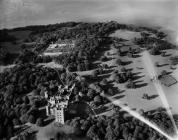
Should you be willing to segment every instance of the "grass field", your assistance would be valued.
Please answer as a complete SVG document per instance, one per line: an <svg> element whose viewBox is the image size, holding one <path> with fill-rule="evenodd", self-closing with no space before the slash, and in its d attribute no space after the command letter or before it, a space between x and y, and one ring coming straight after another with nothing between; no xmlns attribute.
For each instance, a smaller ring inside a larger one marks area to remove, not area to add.
<svg viewBox="0 0 178 140"><path fill-rule="evenodd" d="M155 87L154 83L150 81L151 79L147 69L146 69L145 65L147 65L145 59L144 61L143 53L140 53L138 57L134 58L130 58L126 56L122 57L121 56L121 60L126 61L131 61L133 62L129 64L124 66L126 69L132 69L132 72L136 74L138 78L135 82L137 83L138 87L135 89L128 89L127 90L125 82L124 84L117 84L116 82L112 82L113 88L122 90L124 92L114 95L112 98L116 100L120 100L123 104L127 104L130 108L138 110L142 109L146 111L153 110L159 107L165 107ZM111 73L115 70L120 70L121 66L120 68L116 63L116 59L118 58L117 51L117 49L112 46L110 46L108 50L104 52L104 55L111 59L105 62L101 62L100 60L96 60L94 63L102 64L106 64L110 67L110 73L105 74L105 78L106 77L108 81L111 81ZM178 94L176 94L176 91L178 91L178 84L176 84L169 87L167 87L163 85L162 86L164 92L168 102L171 108L173 113L178 113L178 102L174 99L178 98ZM114 33L111 36L122 38L126 40L127 41L123 42L124 50L126 50L130 47L135 48L139 47L133 43L133 39L134 37L138 37L140 36L139 32L134 32L119 30ZM157 68L154 66L156 70L157 74L160 74L162 70L165 70L169 72L173 72L170 74L177 79L178 74L176 78L176 71L171 70L170 67L169 57L171 57L171 55L167 56L168 57L163 57L159 55L156 56L150 55L152 63L159 62L161 66L161 67ZM90 75L92 71L85 71L81 72L78 72L78 74L83 75ZM142 97L144 93L148 94L151 99L152 100L148 100L142 99ZM174 54L176 50L167 50L166 53L169 54ZM108 53L112 55L109 55L108 57Z"/></svg>
<svg viewBox="0 0 178 140"><path fill-rule="evenodd" d="M139 84L144 86L140 86L140 88L132 89L126 89L124 84L121 84L113 83L115 87L117 87L126 91L121 94L115 96L115 97L119 96L124 95L124 97L120 99L123 103L127 103L131 108L143 109L146 111L155 109L158 107L164 107L164 105L161 100L159 96L154 96L156 97L150 100L146 100L142 99L143 93L147 93L149 96L158 95L157 90L156 90L154 85L150 80L151 77L149 76L148 71L145 66L146 64L147 66L146 62L143 57L143 55L141 52L140 57L136 58L130 58L126 57L120 58L124 61L132 61L134 62L126 66L125 67L129 69L132 68L134 73L138 73L139 79L137 80ZM165 87L167 86L162 85L163 90L173 113L178 113L178 102L176 103L175 99L178 98L178 94L176 94L176 91L178 91L178 85L176 84L169 87ZM163 57L159 55L158 56L154 56L150 55L151 56L151 60L153 64L153 66L155 62L159 62L161 66L162 67L157 68L155 67L158 75L163 70L165 70L171 72L174 77L178 78L178 77L175 76L176 72L171 70L170 67L169 57L172 55L175 50L167 50L166 53L171 55L167 57ZM128 40L123 44L133 47L136 45L132 44L132 40L135 36L133 33L131 38L131 33L127 32L122 32L118 31L118 32L113 34L113 36L119 37L121 36ZM118 57L115 55L112 56L114 59L110 62L107 63L111 66L115 66L115 59ZM111 54L115 54L117 50L116 49L111 47L109 51ZM135 34L138 35L138 33Z"/></svg>

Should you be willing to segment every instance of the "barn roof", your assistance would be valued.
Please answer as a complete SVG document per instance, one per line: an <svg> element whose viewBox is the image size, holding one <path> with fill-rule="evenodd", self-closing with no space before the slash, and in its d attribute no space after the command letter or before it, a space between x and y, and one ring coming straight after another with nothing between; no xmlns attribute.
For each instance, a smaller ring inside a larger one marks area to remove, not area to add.
<svg viewBox="0 0 178 140"><path fill-rule="evenodd" d="M170 86L177 83L177 80L171 75L164 75L160 77L160 80L163 85L164 83L164 85L169 87Z"/></svg>

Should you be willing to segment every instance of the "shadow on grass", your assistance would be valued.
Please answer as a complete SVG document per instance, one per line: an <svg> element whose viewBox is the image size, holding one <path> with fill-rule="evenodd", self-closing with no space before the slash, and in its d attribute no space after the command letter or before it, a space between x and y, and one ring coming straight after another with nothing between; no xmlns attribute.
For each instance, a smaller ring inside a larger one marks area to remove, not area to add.
<svg viewBox="0 0 178 140"><path fill-rule="evenodd" d="M136 72L134 73L135 72L132 73L134 76L142 73L143 72Z"/></svg>
<svg viewBox="0 0 178 140"><path fill-rule="evenodd" d="M30 126L26 125L22 125L20 128L15 131L15 133L16 135L21 133L22 132L26 131L26 130L30 129Z"/></svg>
<svg viewBox="0 0 178 140"><path fill-rule="evenodd" d="M166 75L172 74L174 72L170 71L166 73L168 74Z"/></svg>
<svg viewBox="0 0 178 140"><path fill-rule="evenodd" d="M158 97L160 95L155 95L157 94L149 96L149 100L153 99Z"/></svg>
<svg viewBox="0 0 178 140"><path fill-rule="evenodd" d="M122 64L124 66L128 65L134 62L132 61L123 61Z"/></svg>
<svg viewBox="0 0 178 140"><path fill-rule="evenodd" d="M46 109L44 108L42 109L40 109L38 115L40 117L44 119L47 118L46 113Z"/></svg>
<svg viewBox="0 0 178 140"><path fill-rule="evenodd" d="M137 80L139 81L134 81L134 85L135 84L143 82L143 80Z"/></svg>
<svg viewBox="0 0 178 140"><path fill-rule="evenodd" d="M140 75L142 76L135 75L137 76L133 76L132 80L137 80L141 78L145 77L145 75Z"/></svg>
<svg viewBox="0 0 178 140"><path fill-rule="evenodd" d="M136 86L135 84L136 88L140 88L148 85L148 83L144 83L140 84L136 84Z"/></svg>
<svg viewBox="0 0 178 140"><path fill-rule="evenodd" d="M53 118L49 118L51 119L46 119L44 122L44 126L45 126L51 123L56 119Z"/></svg>
<svg viewBox="0 0 178 140"><path fill-rule="evenodd" d="M97 82L99 82L105 78L109 78L110 74L105 74L98 76L96 79Z"/></svg>
<svg viewBox="0 0 178 140"><path fill-rule="evenodd" d="M101 61L104 62L105 62L113 60L115 58L109 57L107 57L106 60Z"/></svg>
<svg viewBox="0 0 178 140"><path fill-rule="evenodd" d="M164 64L159 64L159 67L161 67L169 65L168 63Z"/></svg>
<svg viewBox="0 0 178 140"><path fill-rule="evenodd" d="M172 55L173 54L163 54L165 55L161 57L168 57Z"/></svg>
<svg viewBox="0 0 178 140"><path fill-rule="evenodd" d="M120 90L119 93L120 94L126 91L124 90Z"/></svg>
<svg viewBox="0 0 178 140"><path fill-rule="evenodd" d="M128 68L125 70L131 71L134 69L132 68Z"/></svg>
<svg viewBox="0 0 178 140"><path fill-rule="evenodd" d="M141 70L145 68L139 67L135 67L140 70Z"/></svg>
<svg viewBox="0 0 178 140"><path fill-rule="evenodd" d="M126 96L124 95L120 95L113 98L113 99L117 100L122 98Z"/></svg>
<svg viewBox="0 0 178 140"><path fill-rule="evenodd" d="M158 108L147 111L148 114L148 111L151 115L152 114L159 112L163 112L161 111L165 112L166 110L166 109L162 107L158 107Z"/></svg>

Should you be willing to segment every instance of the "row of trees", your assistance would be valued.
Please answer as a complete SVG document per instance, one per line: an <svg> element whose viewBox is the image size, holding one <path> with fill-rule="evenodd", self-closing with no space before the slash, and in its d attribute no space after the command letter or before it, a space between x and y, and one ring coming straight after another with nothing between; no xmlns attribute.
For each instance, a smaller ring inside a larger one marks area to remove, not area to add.
<svg viewBox="0 0 178 140"><path fill-rule="evenodd" d="M151 54L156 55L156 54L160 54L159 51L161 50L172 49L176 47L176 46L172 44L166 40L162 40L163 37L164 39L163 35L161 35L163 33L158 33L159 35L157 36L163 36L158 38L157 37L153 37L149 35L146 35L146 36L142 34L140 35L142 35L141 38L135 38L134 42L142 47L146 48L147 49L151 49L150 52L151 50Z"/></svg>

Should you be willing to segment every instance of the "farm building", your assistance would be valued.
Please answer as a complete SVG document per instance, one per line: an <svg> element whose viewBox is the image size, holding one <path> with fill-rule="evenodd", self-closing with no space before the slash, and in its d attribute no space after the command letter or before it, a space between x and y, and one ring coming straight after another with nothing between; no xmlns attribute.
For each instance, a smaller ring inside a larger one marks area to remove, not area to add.
<svg viewBox="0 0 178 140"><path fill-rule="evenodd" d="M169 87L177 83L177 80L173 77L170 75L162 75L159 79L161 83L162 84L168 87Z"/></svg>

